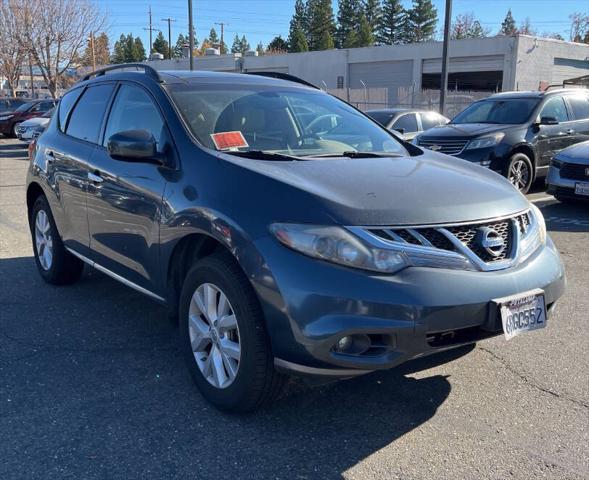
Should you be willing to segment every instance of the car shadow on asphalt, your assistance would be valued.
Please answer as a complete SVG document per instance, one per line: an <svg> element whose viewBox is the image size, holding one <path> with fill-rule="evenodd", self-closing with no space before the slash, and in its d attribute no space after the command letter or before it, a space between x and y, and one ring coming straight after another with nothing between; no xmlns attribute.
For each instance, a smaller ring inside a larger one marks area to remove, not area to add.
<svg viewBox="0 0 589 480"><path fill-rule="evenodd" d="M579 202L573 203L565 203L550 200L552 201L541 202L535 203L543 213L548 231L563 232L589 232L589 202L583 203Z"/></svg>
<svg viewBox="0 0 589 480"><path fill-rule="evenodd" d="M17 160L22 159L28 159L27 145L23 143L12 143L10 144L0 144L0 158L8 158Z"/></svg>
<svg viewBox="0 0 589 480"><path fill-rule="evenodd" d="M2 376L0 398L11 398L0 418L0 456L6 460L4 468L23 479L32 471L58 467L78 477L139 475L143 472L159 472L160 478L184 473L209 478L339 478L347 470L432 418L450 394L451 386L445 375L423 373L414 377L408 375L453 360L471 351L473 346L413 361L393 370L383 371L319 387L309 387L299 381L291 382L285 394L273 404L248 415L223 414L206 403L193 384L177 348L177 328L168 321L165 308L95 271L87 271L80 282L68 287L54 287L41 282L32 257L0 260L0 360ZM28 458L26 451L36 452Z"/></svg>

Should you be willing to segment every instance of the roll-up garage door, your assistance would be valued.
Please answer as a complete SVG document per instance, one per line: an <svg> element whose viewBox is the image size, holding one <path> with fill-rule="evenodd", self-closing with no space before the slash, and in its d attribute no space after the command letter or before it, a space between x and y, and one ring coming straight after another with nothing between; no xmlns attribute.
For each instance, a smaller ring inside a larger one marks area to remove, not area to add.
<svg viewBox="0 0 589 480"><path fill-rule="evenodd" d="M413 60L406 60L402 61L391 61L360 63L354 63L349 65L350 73L350 89L360 89L364 88L363 81L368 89L386 88L388 91L388 99L389 103L396 101L399 87L409 88L412 84L413 68Z"/></svg>
<svg viewBox="0 0 589 480"><path fill-rule="evenodd" d="M450 58L449 65L449 72L469 72L492 71L502 71L503 69L504 55L482 55L484 56L458 57ZM441 58L436 59L427 59L423 61L422 73L426 74L433 73L441 73Z"/></svg>

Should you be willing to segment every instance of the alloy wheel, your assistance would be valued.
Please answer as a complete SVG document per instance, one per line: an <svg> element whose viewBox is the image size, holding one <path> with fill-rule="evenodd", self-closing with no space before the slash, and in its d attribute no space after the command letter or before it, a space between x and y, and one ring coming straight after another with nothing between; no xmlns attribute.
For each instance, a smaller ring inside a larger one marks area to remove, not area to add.
<svg viewBox="0 0 589 480"><path fill-rule="evenodd" d="M519 190L525 189L529 182L530 176L530 171L528 166L525 161L521 160L516 160L512 165L509 173L508 180Z"/></svg>
<svg viewBox="0 0 589 480"><path fill-rule="evenodd" d="M35 220L35 240L38 260L42 268L47 271L51 268L53 259L53 241L51 235L50 222L47 213L43 210L39 210Z"/></svg>
<svg viewBox="0 0 589 480"><path fill-rule="evenodd" d="M192 297L190 303L188 324L190 340L194 357L200 371L210 384L218 388L225 388L232 384L236 377L239 367L241 352L239 330L235 313L225 293L216 285L209 283L204 283L197 288Z"/></svg>

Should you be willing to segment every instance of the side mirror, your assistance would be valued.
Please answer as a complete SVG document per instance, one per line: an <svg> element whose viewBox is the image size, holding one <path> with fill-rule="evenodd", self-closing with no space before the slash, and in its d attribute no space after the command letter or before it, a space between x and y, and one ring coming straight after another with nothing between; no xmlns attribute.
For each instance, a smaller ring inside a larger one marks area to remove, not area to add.
<svg viewBox="0 0 589 480"><path fill-rule="evenodd" d="M394 130L399 133L403 135L405 133L405 129L403 128L395 128Z"/></svg>
<svg viewBox="0 0 589 480"><path fill-rule="evenodd" d="M162 164L157 152L155 139L151 133L145 130L129 130L116 133L109 138L107 144L107 149L109 154L113 159L132 162L141 162Z"/></svg>
<svg viewBox="0 0 589 480"><path fill-rule="evenodd" d="M557 119L555 117L549 116L542 116L539 123L541 125L556 125L559 123Z"/></svg>

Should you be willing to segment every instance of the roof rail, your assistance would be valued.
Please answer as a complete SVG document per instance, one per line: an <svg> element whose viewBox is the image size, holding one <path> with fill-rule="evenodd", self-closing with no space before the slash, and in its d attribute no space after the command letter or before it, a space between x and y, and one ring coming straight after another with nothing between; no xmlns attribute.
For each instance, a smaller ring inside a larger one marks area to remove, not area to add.
<svg viewBox="0 0 589 480"><path fill-rule="evenodd" d="M157 71L152 67L148 65L140 63L127 63L123 64L114 65L97 70L86 75L80 81L86 81L93 77L103 76L107 72L122 69L135 67L137 70L144 69L145 73L151 77L159 83L163 83L163 80Z"/></svg>
<svg viewBox="0 0 589 480"><path fill-rule="evenodd" d="M307 81L295 76L286 73L267 71L263 71L259 72L245 72L246 74L255 75L266 77L279 79L301 84L319 90L320 88L313 84Z"/></svg>

